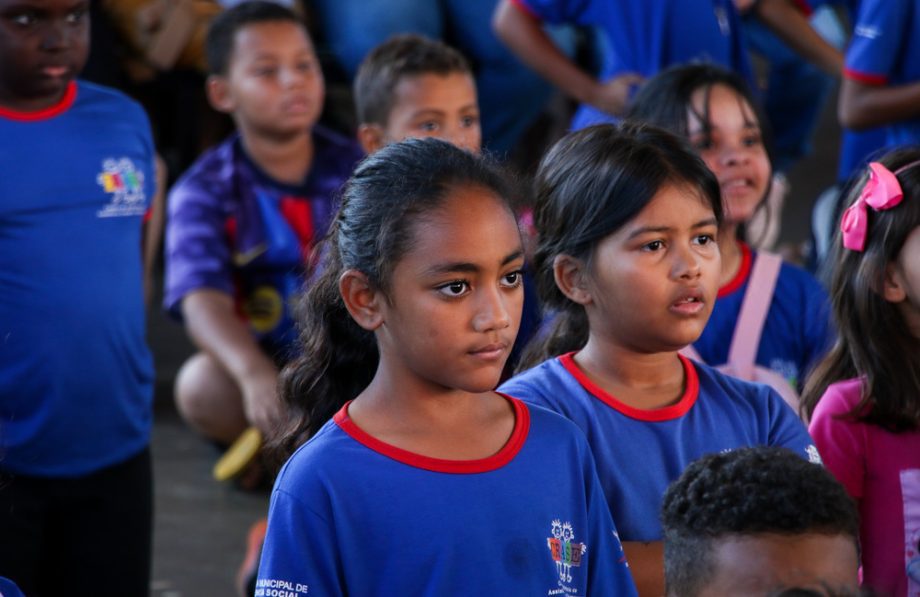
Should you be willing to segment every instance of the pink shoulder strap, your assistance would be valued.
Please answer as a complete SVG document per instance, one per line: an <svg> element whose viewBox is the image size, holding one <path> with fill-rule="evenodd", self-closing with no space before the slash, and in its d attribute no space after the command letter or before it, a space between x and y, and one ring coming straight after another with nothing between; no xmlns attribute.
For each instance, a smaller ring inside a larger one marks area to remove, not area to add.
<svg viewBox="0 0 920 597"><path fill-rule="evenodd" d="M744 379L752 379L757 350L782 263L781 256L766 252L757 252L734 331L728 357L728 361L738 376Z"/></svg>

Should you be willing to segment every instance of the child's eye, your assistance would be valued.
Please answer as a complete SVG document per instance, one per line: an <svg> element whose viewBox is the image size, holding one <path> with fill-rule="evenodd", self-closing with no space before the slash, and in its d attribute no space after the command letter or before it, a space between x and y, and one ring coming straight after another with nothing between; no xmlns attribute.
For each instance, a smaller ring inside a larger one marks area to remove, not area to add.
<svg viewBox="0 0 920 597"><path fill-rule="evenodd" d="M656 240L645 244L642 246L642 250L652 252L658 251L664 248L664 242L660 240Z"/></svg>
<svg viewBox="0 0 920 597"><path fill-rule="evenodd" d="M762 140L760 136L749 136L744 139L745 146L750 147L757 146L761 144Z"/></svg>
<svg viewBox="0 0 920 597"><path fill-rule="evenodd" d="M469 283L463 280L455 280L441 286L437 287L437 289L440 293L449 297L458 297L464 295L469 289Z"/></svg>
<svg viewBox="0 0 920 597"><path fill-rule="evenodd" d="M502 283L504 287L511 288L515 288L521 285L523 280L523 272L520 270L516 270L518 271L511 272L502 276Z"/></svg>
<svg viewBox="0 0 920 597"><path fill-rule="evenodd" d="M704 246L715 242L713 235L707 234L702 234L697 236L696 236L694 240L695 244L702 245Z"/></svg>
<svg viewBox="0 0 920 597"><path fill-rule="evenodd" d="M268 77L273 76L277 73L277 68L273 66L263 66L255 68L255 75L262 77Z"/></svg>
<svg viewBox="0 0 920 597"><path fill-rule="evenodd" d="M419 124L418 127L421 130L427 132L437 132L440 128L438 123L434 121L426 121Z"/></svg>
<svg viewBox="0 0 920 597"><path fill-rule="evenodd" d="M461 126L465 128L469 128L478 124L479 122L479 116L466 116L461 119Z"/></svg>
<svg viewBox="0 0 920 597"><path fill-rule="evenodd" d="M81 7L71 12L67 15L67 22L70 24L76 24L80 23L87 17L88 13L87 9L85 7Z"/></svg>
<svg viewBox="0 0 920 597"><path fill-rule="evenodd" d="M38 19L34 13L28 12L23 13L15 14L10 17L10 20L17 25L25 27L30 26L36 23Z"/></svg>
<svg viewBox="0 0 920 597"><path fill-rule="evenodd" d="M297 64L297 70L305 73L313 71L313 66L312 62L305 61Z"/></svg>

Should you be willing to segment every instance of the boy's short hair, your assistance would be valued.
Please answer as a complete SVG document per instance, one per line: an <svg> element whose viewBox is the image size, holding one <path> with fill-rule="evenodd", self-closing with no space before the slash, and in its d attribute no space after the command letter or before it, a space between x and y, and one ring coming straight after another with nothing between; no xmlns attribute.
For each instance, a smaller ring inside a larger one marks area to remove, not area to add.
<svg viewBox="0 0 920 597"><path fill-rule="evenodd" d="M395 102L394 91L401 80L407 77L429 74L447 75L453 73L472 74L470 64L460 52L442 42L414 34L405 34L392 37L369 52L360 65L354 83L354 98L359 123L370 123L385 125Z"/></svg>
<svg viewBox="0 0 920 597"><path fill-rule="evenodd" d="M212 22L209 28L206 40L206 58L210 75L225 75L228 70L237 32L249 25L268 22L291 22L306 29L295 13L288 8L278 3L262 0L251 0L237 5L219 14Z"/></svg>
<svg viewBox="0 0 920 597"><path fill-rule="evenodd" d="M858 516L854 503L845 490L823 466L808 462L788 449L775 447L738 448L726 453L708 455L692 463L664 494L661 514L664 531L664 563L667 594L696 595L714 573L713 551L717 541L734 536L748 536L767 533L793 535L809 533L852 537L855 551L858 535Z"/></svg>

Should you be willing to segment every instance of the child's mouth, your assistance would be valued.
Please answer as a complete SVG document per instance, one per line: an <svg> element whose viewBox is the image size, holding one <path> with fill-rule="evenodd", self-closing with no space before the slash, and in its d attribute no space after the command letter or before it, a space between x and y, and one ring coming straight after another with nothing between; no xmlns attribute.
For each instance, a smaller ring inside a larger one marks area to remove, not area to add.
<svg viewBox="0 0 920 597"><path fill-rule="evenodd" d="M61 78L66 76L70 71L69 67L63 66L47 66L42 69L42 73L48 77L57 78Z"/></svg>

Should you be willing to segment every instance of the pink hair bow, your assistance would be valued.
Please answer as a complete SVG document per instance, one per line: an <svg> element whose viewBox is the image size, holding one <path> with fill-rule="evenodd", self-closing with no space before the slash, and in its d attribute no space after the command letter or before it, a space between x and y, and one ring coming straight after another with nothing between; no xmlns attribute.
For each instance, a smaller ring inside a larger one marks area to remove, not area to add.
<svg viewBox="0 0 920 597"><path fill-rule="evenodd" d="M857 200L845 211L841 223L841 228L843 239L843 245L848 249L860 252L864 250L867 232L867 205L878 211L890 209L896 206L902 201L903 193L896 176L882 164L877 162L869 163L870 171L870 176Z"/></svg>

